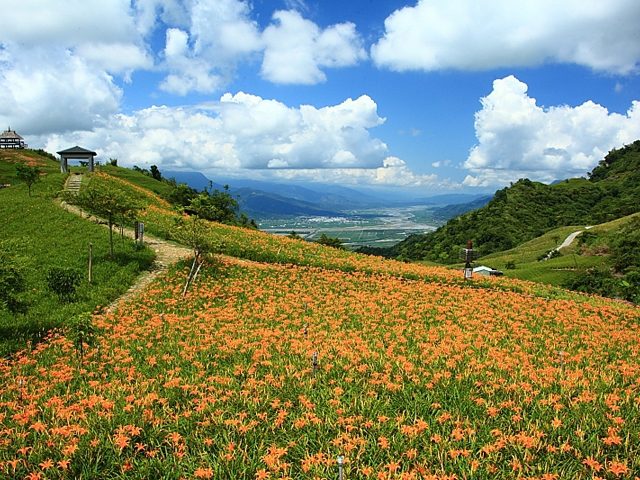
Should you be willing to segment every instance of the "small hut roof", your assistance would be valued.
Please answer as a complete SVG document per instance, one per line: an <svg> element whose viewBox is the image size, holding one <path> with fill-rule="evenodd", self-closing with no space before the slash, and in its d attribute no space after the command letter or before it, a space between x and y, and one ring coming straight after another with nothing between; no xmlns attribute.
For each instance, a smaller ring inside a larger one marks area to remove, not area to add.
<svg viewBox="0 0 640 480"><path fill-rule="evenodd" d="M15 139L22 140L23 138L13 130L13 132L9 127L8 129L0 134L0 138L11 139Z"/></svg>
<svg viewBox="0 0 640 480"><path fill-rule="evenodd" d="M91 155L96 156L97 154L98 153L83 148L78 146L75 146L64 150L56 152L60 155L74 155L72 154Z"/></svg>

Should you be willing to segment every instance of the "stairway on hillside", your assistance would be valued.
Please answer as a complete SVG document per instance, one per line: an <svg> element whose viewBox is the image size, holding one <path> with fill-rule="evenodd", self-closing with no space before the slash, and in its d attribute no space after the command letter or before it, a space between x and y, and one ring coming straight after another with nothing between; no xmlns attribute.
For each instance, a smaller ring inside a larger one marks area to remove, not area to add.
<svg viewBox="0 0 640 480"><path fill-rule="evenodd" d="M74 194L78 194L81 186L83 174L73 174L69 176L65 185L65 190L70 192Z"/></svg>

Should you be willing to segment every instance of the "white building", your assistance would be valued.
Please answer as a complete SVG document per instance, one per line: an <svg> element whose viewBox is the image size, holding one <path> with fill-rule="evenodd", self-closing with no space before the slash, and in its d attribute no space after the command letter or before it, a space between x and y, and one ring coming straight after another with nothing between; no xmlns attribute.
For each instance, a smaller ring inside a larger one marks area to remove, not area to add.
<svg viewBox="0 0 640 480"><path fill-rule="evenodd" d="M474 268L473 269L473 274L475 274L485 276L502 276L503 272L492 268L487 266L479 266Z"/></svg>

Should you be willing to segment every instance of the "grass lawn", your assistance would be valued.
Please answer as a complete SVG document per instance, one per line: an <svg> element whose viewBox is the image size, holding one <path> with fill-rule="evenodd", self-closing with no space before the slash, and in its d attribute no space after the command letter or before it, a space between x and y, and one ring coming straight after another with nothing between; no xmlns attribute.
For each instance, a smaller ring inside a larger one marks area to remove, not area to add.
<svg viewBox="0 0 640 480"><path fill-rule="evenodd" d="M131 241L117 238L114 258L108 258L108 231L104 227L91 223L65 211L54 202L54 195L62 189L65 176L57 172L57 166L54 161L42 168L48 171L32 189L32 197L28 196L26 186L15 182L11 172L16 168L6 160L0 160L0 173L12 183L12 187L0 189L0 217L2 221L2 233L0 245L22 268L28 289L20 295L28 307L26 313L14 315L4 309L0 309L0 357L26 346L28 340L37 340L51 328L62 326L68 319L81 312L92 311L99 305L106 305L125 292L141 271L150 267L155 253L148 249L137 250ZM46 275L52 267L69 267L82 273L82 281L72 301L61 301L48 289ZM94 281L90 286L87 282L88 244L93 244Z"/></svg>

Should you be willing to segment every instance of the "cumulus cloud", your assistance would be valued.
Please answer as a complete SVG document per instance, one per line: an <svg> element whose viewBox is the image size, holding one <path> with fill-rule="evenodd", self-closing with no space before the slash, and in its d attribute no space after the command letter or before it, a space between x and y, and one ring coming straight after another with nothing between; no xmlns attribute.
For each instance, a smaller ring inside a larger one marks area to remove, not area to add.
<svg viewBox="0 0 640 480"><path fill-rule="evenodd" d="M153 61L136 26L135 14L128 0L118 0L107 2L95 0L69 0L63 8L43 6L40 0L24 0L3 8L2 27L0 31L0 89L4 93L0 107L0 122L11 125L29 135L87 129L101 123L118 110L122 92L113 79L115 74L127 81L134 70L152 67Z"/></svg>
<svg viewBox="0 0 640 480"><path fill-rule="evenodd" d="M412 171L402 159L390 156L383 160L382 165L374 168L351 168L309 169L287 170L279 172L279 178L287 180L300 180L353 185L380 186L398 186L410 188L424 187L453 188L458 187L449 182L440 180L436 174L418 174Z"/></svg>
<svg viewBox="0 0 640 480"><path fill-rule="evenodd" d="M120 165L157 166L162 170L196 170L209 173L213 177L220 175L260 176L264 178L299 179L350 184L417 187L438 184L436 175L416 174L399 158L390 155L386 144L370 135L369 130L381 124L385 120L378 116L375 101L365 96L322 108L305 105L295 108L279 102L240 92L224 94L218 102L189 108L181 107L153 106L130 114L114 114L106 124L90 131L45 135L35 139L49 151L57 151L77 143L97 151L100 158L118 158Z"/></svg>
<svg viewBox="0 0 640 480"><path fill-rule="evenodd" d="M114 83L112 77L103 71L97 71L81 58L68 51L57 50L53 51L31 48L28 57L20 56L23 50L6 47L3 51L4 63L0 69L0 83L3 98L0 104L0 125L9 125L26 135L35 135L76 130L87 130L105 121L111 115L117 112L122 92Z"/></svg>
<svg viewBox="0 0 640 480"><path fill-rule="evenodd" d="M249 18L250 10L248 4L239 0L201 0L191 3L187 13L189 18L187 30L179 28L167 28L166 33L166 40L164 52L164 68L170 72L161 83L160 88L167 92L179 95L185 95L191 92L210 93L218 90L229 81L237 64L261 48L260 35L256 24Z"/></svg>
<svg viewBox="0 0 640 480"><path fill-rule="evenodd" d="M283 20L274 19L269 34L264 34L252 18L251 4L246 0L192 0L188 2L176 2L172 0L68 0L63 8L37 0L21 0L4 9L0 40L0 89L4 92L0 112L0 120L30 135L94 128L118 110L122 96L119 80L130 82L134 71L152 69L165 75L157 86L163 91L183 96L193 92L205 94L219 91L232 80L239 63L263 60L263 75L272 81L284 83L314 83L325 79L322 69L350 65L364 57L362 44L353 24L338 24L323 30L294 12L279 12ZM278 36L277 31L291 27L295 20L302 23L300 34L310 41L290 63L281 60L292 51ZM152 51L152 40L159 27L166 29L164 49ZM298 9L303 10L304 2L294 2ZM346 161L344 155L335 158Z"/></svg>
<svg viewBox="0 0 640 480"><path fill-rule="evenodd" d="M434 168L438 168L451 165L451 161L449 160L437 160L439 161L432 162L431 166Z"/></svg>
<svg viewBox="0 0 640 480"><path fill-rule="evenodd" d="M448 69L479 70L510 66L533 66L548 62L575 63L597 70L624 74L637 70L640 59L640 3L635 0L611 0L604 2L573 0L539 0L523 2L508 0L419 0L415 6L399 9L385 19L385 34L371 49L372 58L378 66L400 71L409 70L437 70Z"/></svg>
<svg viewBox="0 0 640 480"><path fill-rule="evenodd" d="M280 102L240 92L234 95L227 92L217 103L194 108L151 107L128 115L121 114L113 115L106 124L91 131L62 135L53 135L46 138L47 149L56 149L66 144L80 142L109 157L118 156L123 164L139 163L148 164L155 163L166 168L208 169L212 168L253 169L374 168L385 165L389 150L384 143L370 135L369 130L385 121L377 115L377 104L367 96L346 100L338 105L319 108L308 105L292 108Z"/></svg>
<svg viewBox="0 0 640 480"><path fill-rule="evenodd" d="M466 186L483 186L506 183L524 177L544 181L584 174L594 167L611 149L640 138L640 102L635 100L625 114L612 113L602 106L590 101L574 107L564 105L545 108L536 104L536 100L527 94L528 86L513 76L494 81L492 93L481 99L482 109L475 114L475 128L478 144L472 148L464 166L472 172L463 180Z"/></svg>
<svg viewBox="0 0 640 480"><path fill-rule="evenodd" d="M160 86L165 91L181 95L194 91L208 93L219 90L221 86L230 81L239 63L253 59L262 53L261 75L273 83L290 84L314 84L327 80L323 69L354 65L367 56L361 39L353 23L341 23L322 29L313 22L304 18L297 10L277 11L273 14L272 22L264 31L260 31L256 22L251 19L252 12L248 3L242 0L195 0L188 8L188 27L168 28L165 50L165 68L170 72ZM177 41L181 41L179 50L174 49Z"/></svg>
<svg viewBox="0 0 640 480"><path fill-rule="evenodd" d="M325 81L326 77L321 67L341 67L353 65L366 58L366 54L354 24L348 23L337 24L322 30L314 23L305 19L296 11L276 11L273 16L274 23L265 29L263 36L265 47L262 69L263 77L275 83L290 84L313 84Z"/></svg>
<svg viewBox="0 0 640 480"><path fill-rule="evenodd" d="M117 0L106 2L98 0L70 0L64 4L64 8L53 7L43 8L42 2L37 0L22 0L3 10L2 30L0 34L0 42L11 45L13 49L20 49L23 57L28 57L33 48L41 49L45 46L51 50L69 50L91 66L113 73L129 73L134 69L149 68L152 64L152 60L136 27L135 12L131 9L129 0Z"/></svg>

